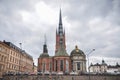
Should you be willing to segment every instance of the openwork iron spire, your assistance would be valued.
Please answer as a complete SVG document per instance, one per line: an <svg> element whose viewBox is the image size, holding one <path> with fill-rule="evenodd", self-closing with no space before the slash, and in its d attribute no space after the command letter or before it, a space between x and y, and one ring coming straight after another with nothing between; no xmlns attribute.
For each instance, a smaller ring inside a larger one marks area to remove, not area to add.
<svg viewBox="0 0 120 80"><path fill-rule="evenodd" d="M59 25L62 25L62 19L61 10L60 8L59 20Z"/></svg>

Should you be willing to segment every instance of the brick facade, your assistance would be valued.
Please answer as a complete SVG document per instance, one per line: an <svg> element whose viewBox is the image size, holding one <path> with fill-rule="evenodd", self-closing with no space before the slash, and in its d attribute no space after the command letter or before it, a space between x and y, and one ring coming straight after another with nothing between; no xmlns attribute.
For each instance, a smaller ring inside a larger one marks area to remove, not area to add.
<svg viewBox="0 0 120 80"><path fill-rule="evenodd" d="M66 51L66 47L65 34L65 30L63 30L62 22L62 18L61 11L60 9L59 24L58 30L57 28L56 30L56 40L55 51L55 55L51 57L50 57L48 53L47 48L46 41L45 44L43 46L43 53L41 54L40 55L38 59L38 71L43 72L55 72L59 74L64 74L65 72L69 73L74 70L71 68L73 67L72 63L73 65L72 61L75 62L73 61L78 61L80 62L79 66L76 65L77 63L73 66L76 67L76 66L79 67L80 65L80 70L78 71L82 71L80 72L85 72L86 70L86 59L85 55L82 51L78 49L79 52L75 52L74 54L78 54L74 56L73 55L71 56L70 57ZM82 59L73 59L72 57L78 56L77 55L79 55L79 57L84 58ZM76 69L77 72L78 70ZM51 67L52 65L52 69Z"/></svg>
<svg viewBox="0 0 120 80"><path fill-rule="evenodd" d="M49 72L53 71L53 65L52 67L53 63L53 58L52 58L46 57L48 58L38 58L38 65L39 63L38 67L38 71L39 71L42 72L40 71L44 72L49 71ZM42 67L45 65L45 68ZM51 64L51 68L50 66Z"/></svg>

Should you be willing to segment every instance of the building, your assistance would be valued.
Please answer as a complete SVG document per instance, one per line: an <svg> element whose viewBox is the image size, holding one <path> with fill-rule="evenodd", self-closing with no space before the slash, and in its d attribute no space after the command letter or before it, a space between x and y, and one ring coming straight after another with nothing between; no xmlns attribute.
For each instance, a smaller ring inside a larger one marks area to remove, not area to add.
<svg viewBox="0 0 120 80"><path fill-rule="evenodd" d="M45 41L45 44L43 46L43 53L39 56L38 61L38 71L40 72L47 73L53 71L53 65L52 67L53 62L53 58L49 56L47 46Z"/></svg>
<svg viewBox="0 0 120 80"><path fill-rule="evenodd" d="M90 72L96 73L100 73L101 65L99 63L93 64L95 65L91 64L89 68Z"/></svg>
<svg viewBox="0 0 120 80"><path fill-rule="evenodd" d="M54 57L53 56L54 62L54 71L58 73L62 73L63 74L65 72L69 72L71 70L69 64L70 66L70 58L67 52L66 51L65 35L65 31L63 31L62 18L61 13L61 9L60 11L59 20L59 24L58 31L56 31L56 49Z"/></svg>
<svg viewBox="0 0 120 80"><path fill-rule="evenodd" d="M86 57L83 51L79 49L78 50L78 46L75 46L75 49L71 52L70 56L71 60L71 63L72 67L71 65L72 71L74 71L79 73L83 72L86 72Z"/></svg>
<svg viewBox="0 0 120 80"><path fill-rule="evenodd" d="M44 43L43 48L43 53L41 54L40 55L38 59L38 71L44 73L50 73L54 72L58 74L70 73L72 71L73 71L72 65L74 61L74 64L75 62L74 69L78 72L82 72L86 71L86 57L84 53L82 52L84 51L82 51L77 48L76 49L75 51L77 52L73 53L72 51L71 56L67 53L66 48L66 43L65 34L65 30L63 28L62 20L61 9L60 11L59 18L59 22L58 29L56 29L56 40L55 51L55 55L53 56L49 56L49 55L46 42ZM71 57L76 56L78 55L79 57L79 59L74 59ZM75 61L76 62L77 60L78 64L76 65ZM78 68L75 68L76 67Z"/></svg>
<svg viewBox="0 0 120 80"><path fill-rule="evenodd" d="M119 72L120 74L120 65L118 63L115 65L107 65L104 60L102 60L102 64L97 63L93 65L92 63L89 68L90 68L90 72L99 73L115 73Z"/></svg>
<svg viewBox="0 0 120 80"><path fill-rule="evenodd" d="M33 74L37 74L37 66L35 64L33 67L34 72L33 70Z"/></svg>
<svg viewBox="0 0 120 80"><path fill-rule="evenodd" d="M107 72L107 65L104 60L102 60L101 69L100 71L103 73Z"/></svg>
<svg viewBox="0 0 120 80"><path fill-rule="evenodd" d="M120 73L120 66L117 62L116 65L108 65L107 68L107 72L110 73Z"/></svg>
<svg viewBox="0 0 120 80"><path fill-rule="evenodd" d="M57 30L56 28L56 47L55 54L61 46L62 43L62 46L65 50L66 48L65 35L65 30L63 30L62 19L61 11L60 9L59 20L59 26Z"/></svg>
<svg viewBox="0 0 120 80"><path fill-rule="evenodd" d="M33 71L33 60L32 56L31 56L23 50L18 47L12 43L10 42L6 42L4 39L3 43L1 40L0 43L0 75L2 78L2 75L7 73L8 74L14 74L18 73L31 72Z"/></svg>
<svg viewBox="0 0 120 80"><path fill-rule="evenodd" d="M97 63L93 65L91 62L91 65L89 66L90 72L97 73L103 73L107 72L107 65L103 59L101 64Z"/></svg>
<svg viewBox="0 0 120 80"><path fill-rule="evenodd" d="M8 57L9 53L8 55L9 49L9 47L7 45L0 41L0 78L2 78L3 72L4 74L7 70Z"/></svg>

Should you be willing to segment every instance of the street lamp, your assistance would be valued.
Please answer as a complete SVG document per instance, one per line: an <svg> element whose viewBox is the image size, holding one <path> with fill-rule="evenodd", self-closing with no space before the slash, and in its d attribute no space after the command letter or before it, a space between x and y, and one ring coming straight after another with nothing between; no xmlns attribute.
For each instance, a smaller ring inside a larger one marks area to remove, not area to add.
<svg viewBox="0 0 120 80"><path fill-rule="evenodd" d="M89 62L89 55L94 51L96 50L94 49L93 49L87 54L88 62L88 68L89 76L89 80L90 80L90 73Z"/></svg>

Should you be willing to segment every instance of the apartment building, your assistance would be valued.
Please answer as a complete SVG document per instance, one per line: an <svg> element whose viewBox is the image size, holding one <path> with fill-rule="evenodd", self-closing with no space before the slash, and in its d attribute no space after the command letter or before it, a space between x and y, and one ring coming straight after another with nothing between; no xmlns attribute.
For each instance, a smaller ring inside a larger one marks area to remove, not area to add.
<svg viewBox="0 0 120 80"><path fill-rule="evenodd" d="M1 78L3 73L6 72L7 68L8 57L9 47L5 44L0 41L0 78Z"/></svg>
<svg viewBox="0 0 120 80"><path fill-rule="evenodd" d="M32 56L31 56L25 51L21 49L12 43L10 42L2 41L4 42L0 41L0 76L1 78L3 74L6 73L18 73L23 72L21 73L28 72L33 72L33 60Z"/></svg>

